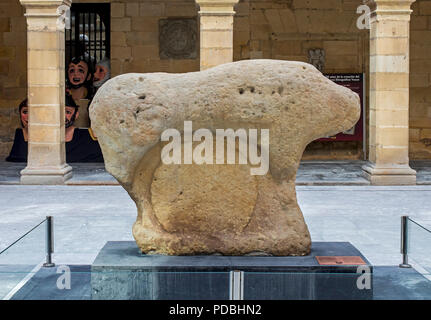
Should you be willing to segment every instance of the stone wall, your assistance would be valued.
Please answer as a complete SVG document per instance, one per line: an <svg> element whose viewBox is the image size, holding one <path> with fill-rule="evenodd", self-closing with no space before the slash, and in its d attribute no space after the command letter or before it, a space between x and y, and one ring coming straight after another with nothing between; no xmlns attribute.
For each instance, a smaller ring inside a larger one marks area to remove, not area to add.
<svg viewBox="0 0 431 320"><path fill-rule="evenodd" d="M365 72L365 57L367 52L364 47L364 42L367 35L367 30L361 31L356 27L356 9L361 4L361 0L317 0L311 1L293 0L273 1L241 1L236 7L237 13L234 24L234 60L253 58L265 58L303 61L308 63L308 50L312 48L323 48L326 52L326 64L324 72L330 73L355 72Z"/></svg>
<svg viewBox="0 0 431 320"><path fill-rule="evenodd" d="M13 141L15 128L19 126L18 105L26 96L27 78L26 29L26 24L23 10L18 0L1 0L0 5L0 160L8 155Z"/></svg>
<svg viewBox="0 0 431 320"><path fill-rule="evenodd" d="M414 3L412 7L413 11L411 19L410 58L410 146L409 155L410 159L431 159L431 1L427 0L422 0Z"/></svg>
<svg viewBox="0 0 431 320"><path fill-rule="evenodd" d="M267 58L271 59L294 60L308 62L308 50L312 48L324 48L326 53L326 64L324 72L331 73L360 73L366 71L368 60L368 30L359 31L356 26L356 9L363 2L359 0L315 0L311 1L295 0L255 1L241 0L235 7L236 13L234 20L234 60ZM113 75L131 72L186 72L199 70L199 59L159 59L159 19L197 17L198 8L193 0L174 0L136 1L119 0L111 2L111 51ZM304 159L362 159L362 142L316 142L308 147Z"/></svg>
<svg viewBox="0 0 431 320"><path fill-rule="evenodd" d="M369 39L368 30L358 30L356 26L357 15L356 10L363 0L241 0L235 7L237 13L234 19L234 60L257 58L264 58L308 61L308 48L324 48L326 53L325 73L358 72L368 72L369 50ZM74 3L111 2L111 45L112 75L133 72L184 72L197 71L199 67L199 43L197 43L197 57L189 59L161 59L159 52L159 20L169 18L197 18L198 8L194 0L74 0ZM1 0L0 7L0 158L4 158L8 153L13 139L14 130L19 124L17 106L26 94L26 26L22 8L18 0ZM410 107L410 159L431 159L431 0L418 0L413 6L411 29L411 84ZM304 159L362 159L362 144L358 142L316 142L307 147Z"/></svg>
<svg viewBox="0 0 431 320"><path fill-rule="evenodd" d="M369 49L368 30L359 30L356 26L356 21L359 16L356 12L358 6L362 4L362 0L298 0L252 1L240 0L236 7L237 12L234 22L234 60L263 58L302 61L309 62L308 49L323 48L326 54L325 73L359 73L366 72L368 63ZM363 159L362 142L314 142L308 146L304 155L304 159Z"/></svg>
<svg viewBox="0 0 431 320"><path fill-rule="evenodd" d="M187 59L161 59L159 52L159 20L170 18L192 18L196 19L196 26L199 26L198 16L198 7L194 0L186 0L174 1L170 0L158 1L132 1L122 0L111 2L111 55L112 71L113 75L132 72L184 72L199 71L199 44L197 43L197 50L195 58ZM197 39L199 39L199 32L197 27ZM169 41L168 38L163 41Z"/></svg>

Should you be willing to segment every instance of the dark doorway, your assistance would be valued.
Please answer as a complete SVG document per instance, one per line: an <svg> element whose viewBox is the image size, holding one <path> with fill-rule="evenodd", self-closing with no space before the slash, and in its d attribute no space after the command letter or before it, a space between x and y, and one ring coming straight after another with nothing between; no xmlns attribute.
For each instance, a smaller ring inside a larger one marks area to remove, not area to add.
<svg viewBox="0 0 431 320"><path fill-rule="evenodd" d="M70 29L65 29L65 52L66 64L74 57L84 55L86 52L94 61L99 61L105 57L110 58L110 3L86 3L84 4L72 4L71 8L70 23Z"/></svg>

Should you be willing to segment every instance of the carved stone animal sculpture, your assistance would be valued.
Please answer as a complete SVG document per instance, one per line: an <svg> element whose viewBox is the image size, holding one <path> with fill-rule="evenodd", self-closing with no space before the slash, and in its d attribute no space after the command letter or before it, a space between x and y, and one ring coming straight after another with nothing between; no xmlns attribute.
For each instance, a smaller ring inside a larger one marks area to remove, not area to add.
<svg viewBox="0 0 431 320"><path fill-rule="evenodd" d="M357 94L330 81L311 65L305 63L273 60L248 60L220 65L204 71L181 74L156 73L120 75L110 80L99 89L91 104L90 115L92 126L99 140L107 169L127 191L137 205L138 215L133 228L133 235L142 252L175 255L219 254L230 255L263 254L278 255L305 255L310 252L311 239L296 198L295 181L297 170L306 145L319 137L329 136L352 128L360 117L360 101ZM161 150L168 143L160 140L165 129L175 129L183 133L185 121L192 121L193 130L208 129L215 133L217 129L268 129L270 137L269 146L269 172L264 175L250 175L251 164L166 164L161 161Z"/></svg>

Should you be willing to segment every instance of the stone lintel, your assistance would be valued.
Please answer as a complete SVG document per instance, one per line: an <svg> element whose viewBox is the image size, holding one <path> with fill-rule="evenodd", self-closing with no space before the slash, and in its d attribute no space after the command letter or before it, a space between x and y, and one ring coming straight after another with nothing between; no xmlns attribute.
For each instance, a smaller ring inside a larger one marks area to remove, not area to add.
<svg viewBox="0 0 431 320"><path fill-rule="evenodd" d="M240 1L238 0L195 0L196 3L200 6L201 10L202 11L217 11L222 10L225 8L229 8L229 12L231 9L233 12L233 7ZM202 10L202 8L205 8L205 10Z"/></svg>
<svg viewBox="0 0 431 320"><path fill-rule="evenodd" d="M201 10L202 11L198 11L199 16L233 16L235 15L235 11L226 10L222 11L220 10L216 11L210 10L209 11Z"/></svg>
<svg viewBox="0 0 431 320"><path fill-rule="evenodd" d="M384 14L386 13L389 14L397 12L404 12L410 14L411 10L410 8L411 6L416 0L363 0L364 4L368 5L372 11L373 12L380 12Z"/></svg>
<svg viewBox="0 0 431 320"><path fill-rule="evenodd" d="M198 11L199 16L210 16L229 17L233 17L235 14L234 6L238 3L239 0L195 0L200 7L199 13Z"/></svg>
<svg viewBox="0 0 431 320"><path fill-rule="evenodd" d="M72 0L19 0L22 6L23 6L27 8L39 8L41 9L46 8L57 7L61 5L66 5L70 7L72 3Z"/></svg>
<svg viewBox="0 0 431 320"><path fill-rule="evenodd" d="M20 0L21 5L25 8L25 16L27 20L27 32L35 31L37 32L56 31L64 33L64 21L60 21L60 17L63 13L64 9L60 11L60 7L70 7L73 1L69 0Z"/></svg>
<svg viewBox="0 0 431 320"><path fill-rule="evenodd" d="M363 172L363 176L369 180L372 185L416 185L416 171L410 168L410 166L406 164L405 165L387 164L377 164L370 162L362 167Z"/></svg>
<svg viewBox="0 0 431 320"><path fill-rule="evenodd" d="M371 8L370 19L371 24L384 21L401 21L409 22L412 11L411 8L411 4L417 0L365 0L364 2Z"/></svg>

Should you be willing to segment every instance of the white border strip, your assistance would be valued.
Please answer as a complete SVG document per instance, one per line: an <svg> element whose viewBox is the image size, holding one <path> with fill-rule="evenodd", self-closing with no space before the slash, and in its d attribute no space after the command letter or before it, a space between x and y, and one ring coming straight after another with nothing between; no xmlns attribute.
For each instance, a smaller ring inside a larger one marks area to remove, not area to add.
<svg viewBox="0 0 431 320"><path fill-rule="evenodd" d="M42 266L43 265L44 261L42 261L36 266L26 275L24 279L23 279L6 295L1 299L3 300L10 300L17 292L19 290L36 274Z"/></svg>
<svg viewBox="0 0 431 320"><path fill-rule="evenodd" d="M431 276L430 272L425 269L413 259L410 256L409 258L409 262L416 271L420 273L420 274L426 278L431 281Z"/></svg>

